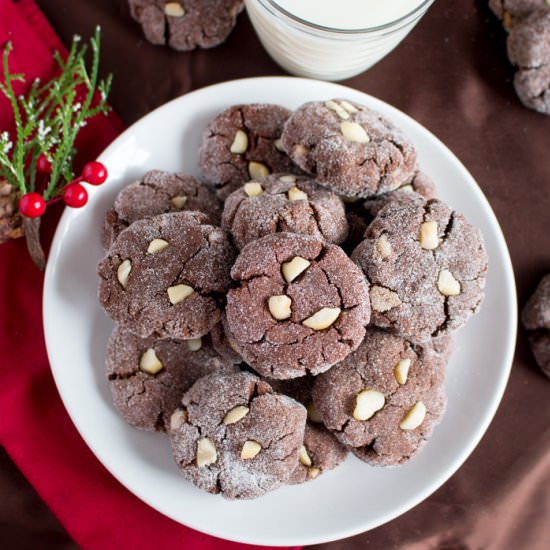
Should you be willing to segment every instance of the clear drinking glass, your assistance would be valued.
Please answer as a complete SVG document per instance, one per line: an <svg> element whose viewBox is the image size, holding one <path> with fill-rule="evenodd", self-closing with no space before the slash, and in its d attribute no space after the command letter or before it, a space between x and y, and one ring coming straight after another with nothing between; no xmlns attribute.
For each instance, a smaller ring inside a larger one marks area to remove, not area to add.
<svg viewBox="0 0 550 550"><path fill-rule="evenodd" d="M346 79L362 72L369 68L393 50L413 28L434 0L425 0L410 12L403 16L382 25L369 28L349 30L321 26L302 19L285 10L273 0L245 0L248 14L259 38L266 50L277 63L291 74L331 81Z"/></svg>

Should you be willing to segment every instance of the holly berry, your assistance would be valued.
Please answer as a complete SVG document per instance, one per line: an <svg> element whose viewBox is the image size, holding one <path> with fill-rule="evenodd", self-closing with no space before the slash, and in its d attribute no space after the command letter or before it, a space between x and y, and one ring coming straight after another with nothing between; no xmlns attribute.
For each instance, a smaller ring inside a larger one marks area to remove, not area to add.
<svg viewBox="0 0 550 550"><path fill-rule="evenodd" d="M75 208L79 208L83 206L87 203L88 199L88 194L84 186L79 183L74 182L68 184L64 189L62 195L63 200L67 206Z"/></svg>
<svg viewBox="0 0 550 550"><path fill-rule="evenodd" d="M35 192L30 192L25 194L20 198L19 203L19 212L23 215L29 218L36 218L41 216L44 212L46 208L46 203L43 197L39 194Z"/></svg>
<svg viewBox="0 0 550 550"><path fill-rule="evenodd" d="M83 169L81 175L82 180L93 185L99 185L105 182L107 178L108 173L106 168L103 164L96 161L91 161L86 164Z"/></svg>
<svg viewBox="0 0 550 550"><path fill-rule="evenodd" d="M44 153L43 153L38 157L36 167L38 172L40 172L46 174L51 174L52 169L52 165Z"/></svg>

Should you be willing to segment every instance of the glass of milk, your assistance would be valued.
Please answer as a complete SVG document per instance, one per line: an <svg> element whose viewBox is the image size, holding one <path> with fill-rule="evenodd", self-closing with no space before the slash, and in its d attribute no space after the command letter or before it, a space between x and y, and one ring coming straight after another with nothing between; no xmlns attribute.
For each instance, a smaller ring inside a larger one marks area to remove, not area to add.
<svg viewBox="0 0 550 550"><path fill-rule="evenodd" d="M264 47L276 62L291 74L326 80L342 80L360 73L369 68L395 48L412 29L434 0L245 0L247 11L254 27Z"/></svg>

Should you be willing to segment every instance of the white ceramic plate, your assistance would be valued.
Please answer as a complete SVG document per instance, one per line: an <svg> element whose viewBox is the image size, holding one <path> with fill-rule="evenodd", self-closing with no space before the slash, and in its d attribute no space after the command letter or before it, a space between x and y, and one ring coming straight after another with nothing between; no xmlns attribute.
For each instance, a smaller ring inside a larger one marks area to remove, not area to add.
<svg viewBox="0 0 550 550"><path fill-rule="evenodd" d="M385 523L415 506L439 487L460 467L479 441L493 417L505 387L512 361L516 328L516 306L513 274L507 247L497 221L481 190L457 158L433 135L409 117L381 101L357 91L334 84L294 78L256 78L220 84L190 93L162 106L131 126L98 159L109 167L109 179L106 185L90 189L90 203L81 210L67 209L58 226L47 268L44 293L44 325L48 352L55 380L65 406L81 435L104 466L133 493L160 512L192 528L229 540L268 545L295 545L319 543L350 536ZM233 502L199 491L178 474L164 435L140 432L125 424L114 410L103 371L105 347L113 325L98 306L96 265L102 254L99 237L103 216L120 188L153 168L198 174L197 155L201 134L210 118L235 103L276 102L292 109L307 101L343 96L378 110L408 134L416 146L421 166L435 180L440 197L482 229L490 259L485 302L480 313L459 332L447 379L448 411L422 453L408 464L395 468L372 468L350 456L341 467L308 484L285 487L254 501Z"/></svg>

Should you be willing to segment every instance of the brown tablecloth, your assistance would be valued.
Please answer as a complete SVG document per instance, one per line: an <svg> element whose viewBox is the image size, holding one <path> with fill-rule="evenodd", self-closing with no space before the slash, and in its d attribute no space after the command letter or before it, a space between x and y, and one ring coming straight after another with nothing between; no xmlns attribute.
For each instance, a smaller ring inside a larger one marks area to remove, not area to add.
<svg viewBox="0 0 550 550"><path fill-rule="evenodd" d="M442 139L466 165L486 194L504 230L514 265L520 305L524 302L540 277L550 271L550 118L523 108L515 97L511 81L513 72L505 57L505 36L484 2L438 0L401 46L370 71L344 83L378 97L408 113ZM325 550L357 548L543 549L550 548L550 381L540 374L531 356L524 333L520 330L511 378L499 410L483 440L461 469L438 491L412 511L383 526L355 538L314 547ZM73 33L89 36L97 23L104 27L102 70L116 75L110 102L128 125L165 101L205 85L243 77L284 74L264 52L245 14L241 15L236 29L225 44L215 49L184 54L149 45L142 38L139 28L130 18L125 0L42 0L38 2L65 43L69 43ZM0 455L0 540L5 548L73 548L72 542L3 452Z"/></svg>

